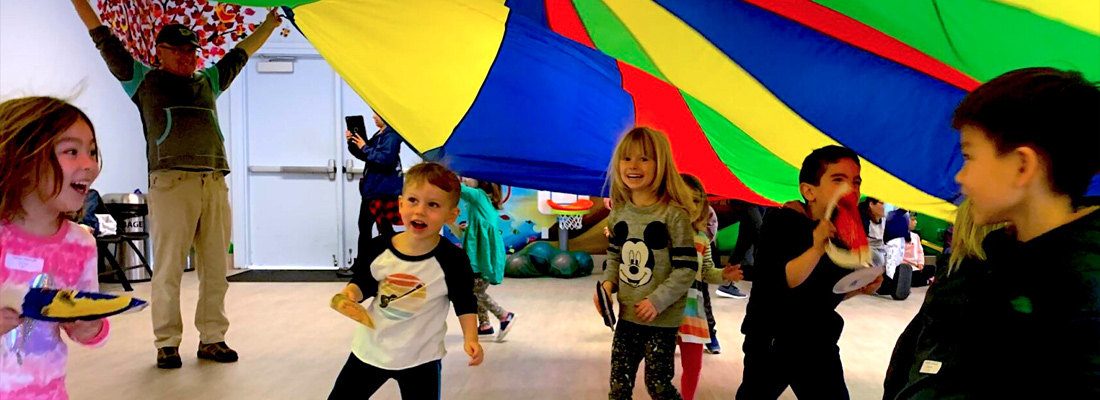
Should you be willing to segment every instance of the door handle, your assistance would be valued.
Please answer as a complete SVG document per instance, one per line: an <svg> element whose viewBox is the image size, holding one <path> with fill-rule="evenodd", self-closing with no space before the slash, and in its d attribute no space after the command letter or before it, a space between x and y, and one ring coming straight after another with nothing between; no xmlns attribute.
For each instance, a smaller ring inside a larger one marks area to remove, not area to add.
<svg viewBox="0 0 1100 400"><path fill-rule="evenodd" d="M354 160L349 159L345 160L344 171L346 175L346 178L349 182L354 181L357 176L361 176L364 171L364 167L355 167Z"/></svg>
<svg viewBox="0 0 1100 400"><path fill-rule="evenodd" d="M304 174L327 174L330 180L336 180L336 163L334 159L328 159L328 166L323 167L315 166L249 166L249 172L256 173L281 173Z"/></svg>
<svg viewBox="0 0 1100 400"><path fill-rule="evenodd" d="M354 181L356 175L354 165L354 161L350 159L346 159L343 167L343 171L345 175L346 181L350 182ZM361 168L360 171L361 174Z"/></svg>

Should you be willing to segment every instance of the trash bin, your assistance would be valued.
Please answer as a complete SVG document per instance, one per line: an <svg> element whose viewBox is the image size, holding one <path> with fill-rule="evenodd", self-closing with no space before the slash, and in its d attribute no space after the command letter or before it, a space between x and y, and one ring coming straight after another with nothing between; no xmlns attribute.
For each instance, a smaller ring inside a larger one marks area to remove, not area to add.
<svg viewBox="0 0 1100 400"><path fill-rule="evenodd" d="M130 233L148 233L146 221L148 214L148 208L145 195L138 193L114 193L103 196L104 203L117 220L119 234ZM118 244L118 258L121 268L127 268L142 265L141 257L127 244L123 242ZM131 281L147 281L152 278L144 268L132 268L125 272L127 279ZM152 269L152 262L150 250L151 237L135 243L149 262Z"/></svg>

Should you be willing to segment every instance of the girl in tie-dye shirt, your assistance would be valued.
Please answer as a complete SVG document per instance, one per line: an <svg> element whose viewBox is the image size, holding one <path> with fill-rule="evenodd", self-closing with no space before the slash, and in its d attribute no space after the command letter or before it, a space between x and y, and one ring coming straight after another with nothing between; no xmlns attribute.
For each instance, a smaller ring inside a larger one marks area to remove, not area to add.
<svg viewBox="0 0 1100 400"><path fill-rule="evenodd" d="M105 343L109 328L105 319L64 323L32 321L20 317L21 301L15 294L23 292L39 274L48 274L49 288L64 288L97 292L97 252L94 236L68 219L82 210L86 194L100 170L93 128L87 116L77 108L61 100L43 97L13 99L0 104L0 171L5 171L0 177L0 398L8 400L68 399L64 381L68 346L61 338L61 332L77 343L93 346Z"/></svg>

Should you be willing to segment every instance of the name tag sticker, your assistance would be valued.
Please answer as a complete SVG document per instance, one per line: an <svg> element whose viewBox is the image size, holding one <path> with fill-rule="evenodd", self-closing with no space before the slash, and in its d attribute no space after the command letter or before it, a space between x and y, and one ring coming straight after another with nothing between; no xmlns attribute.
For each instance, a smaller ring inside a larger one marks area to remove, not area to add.
<svg viewBox="0 0 1100 400"><path fill-rule="evenodd" d="M942 362L935 361L931 360L925 360L922 365L921 370L920 368L920 373L927 374L937 374L942 366Z"/></svg>
<svg viewBox="0 0 1100 400"><path fill-rule="evenodd" d="M42 272L44 265L44 260L39 258L25 256L13 254L7 254L4 259L4 264L6 268L29 272Z"/></svg>

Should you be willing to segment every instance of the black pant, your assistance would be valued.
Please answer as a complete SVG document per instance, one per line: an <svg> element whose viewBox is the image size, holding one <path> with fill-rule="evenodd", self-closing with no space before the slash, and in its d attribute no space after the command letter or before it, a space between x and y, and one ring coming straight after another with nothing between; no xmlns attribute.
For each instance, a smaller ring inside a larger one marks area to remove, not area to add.
<svg viewBox="0 0 1100 400"><path fill-rule="evenodd" d="M926 264L922 269L918 270L914 270L912 276L912 280L911 287L920 287L928 285L933 277L935 276L936 269L936 265Z"/></svg>
<svg viewBox="0 0 1100 400"><path fill-rule="evenodd" d="M738 219L740 223L738 231L738 239L728 261L730 265L742 264L742 270L746 281L751 281L754 268L754 246L759 234L762 225L763 215L763 209L759 206L747 206L741 213Z"/></svg>
<svg viewBox="0 0 1100 400"><path fill-rule="evenodd" d="M440 360L430 362L404 370L386 370L372 366L361 361L352 353L338 376L328 400L357 399L368 399L387 381L392 378L398 382L402 400L440 400L441 388L441 364Z"/></svg>
<svg viewBox="0 0 1100 400"><path fill-rule="evenodd" d="M701 281L699 288L701 290L703 297L703 304L705 309L706 317L708 323L708 327L710 332L715 332L715 328L716 324L713 314L711 303L711 297L709 289L709 284Z"/></svg>
<svg viewBox="0 0 1100 400"><path fill-rule="evenodd" d="M850 399L846 386L838 346L834 343L805 341L814 334L807 330L793 339L782 340L760 335L746 335L743 348L745 353L743 379L736 396L737 399L757 400L762 399L777 399L789 385L799 399Z"/></svg>
<svg viewBox="0 0 1100 400"><path fill-rule="evenodd" d="M380 219L379 216L371 212L369 204L373 199L363 198L361 204L358 221L359 234L357 244L357 251L367 248L368 244L372 237L372 226ZM378 222L378 230L380 235L392 235L395 231L391 224ZM357 264L360 258L357 256L356 262Z"/></svg>
<svg viewBox="0 0 1100 400"><path fill-rule="evenodd" d="M632 399L637 369L644 357L646 363L645 382L650 397L655 400L681 400L682 398L673 383L675 350L677 345L678 328L665 328L640 325L619 319L614 335L612 354L610 400Z"/></svg>

